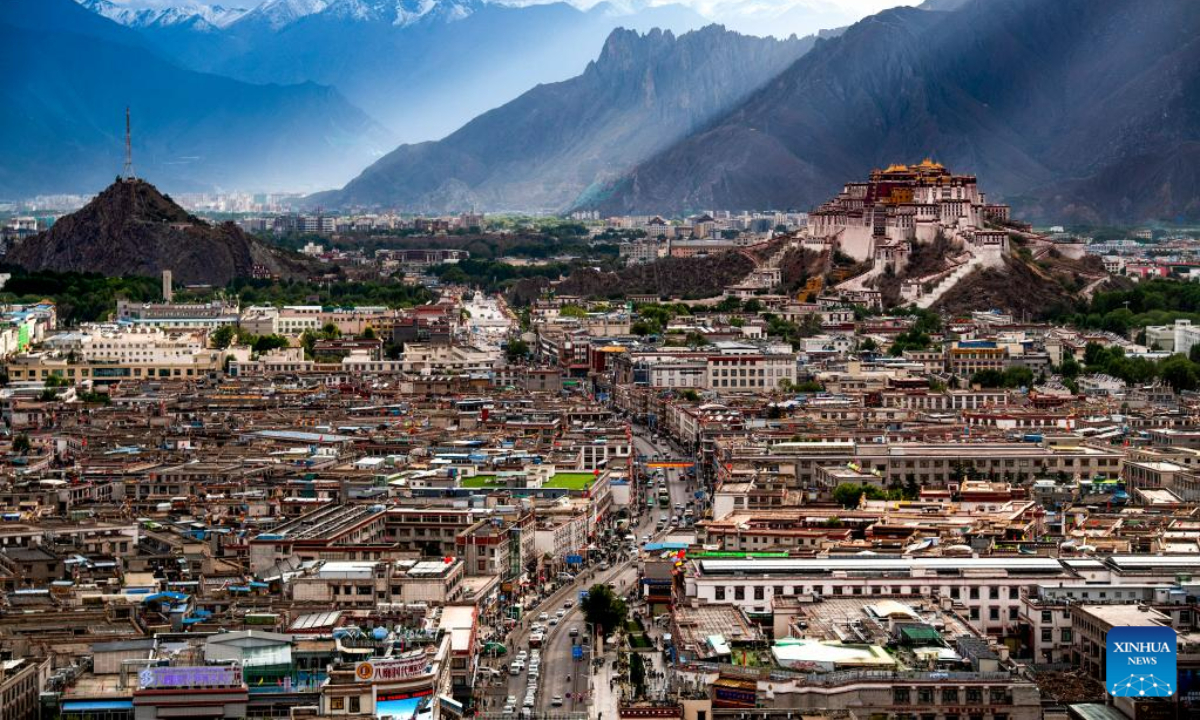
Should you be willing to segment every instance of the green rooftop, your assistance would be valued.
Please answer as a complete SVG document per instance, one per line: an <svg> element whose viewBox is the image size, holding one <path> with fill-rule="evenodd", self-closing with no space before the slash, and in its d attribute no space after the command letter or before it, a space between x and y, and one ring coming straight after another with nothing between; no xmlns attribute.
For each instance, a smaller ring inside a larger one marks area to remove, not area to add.
<svg viewBox="0 0 1200 720"><path fill-rule="evenodd" d="M554 474L548 482L542 486L546 489L562 489L574 491L582 491L595 480L595 476L590 472L563 472ZM505 486L504 482L495 475L482 474L471 477L460 478L460 486L466 488L501 488Z"/></svg>

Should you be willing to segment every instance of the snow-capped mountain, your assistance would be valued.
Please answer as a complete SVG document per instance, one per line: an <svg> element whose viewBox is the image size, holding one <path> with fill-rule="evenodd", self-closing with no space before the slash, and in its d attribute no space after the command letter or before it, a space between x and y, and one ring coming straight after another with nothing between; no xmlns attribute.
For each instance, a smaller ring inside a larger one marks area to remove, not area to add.
<svg viewBox="0 0 1200 720"><path fill-rule="evenodd" d="M316 15L323 18L365 22L380 22L397 26L406 26L427 18L449 21L465 18L483 4L483 0L268 0L244 15L243 25L264 24L273 30L280 30L303 18Z"/></svg>
<svg viewBox="0 0 1200 720"><path fill-rule="evenodd" d="M244 26L265 26L272 30L279 30L305 17L323 12L330 3L326 0L266 0L239 18Z"/></svg>
<svg viewBox="0 0 1200 720"><path fill-rule="evenodd" d="M207 30L226 27L247 13L245 8L231 8L220 5L191 4L162 8L137 8L120 5L109 0L78 0L79 4L88 9L128 27L143 28L189 26L196 30Z"/></svg>

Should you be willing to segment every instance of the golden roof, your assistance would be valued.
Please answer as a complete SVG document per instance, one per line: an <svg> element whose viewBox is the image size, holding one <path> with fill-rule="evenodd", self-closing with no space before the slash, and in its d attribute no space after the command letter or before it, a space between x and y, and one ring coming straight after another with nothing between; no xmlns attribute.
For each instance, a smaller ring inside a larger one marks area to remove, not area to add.
<svg viewBox="0 0 1200 720"><path fill-rule="evenodd" d="M885 173L898 172L907 172L909 168L905 165L901 164L892 164L884 171Z"/></svg>

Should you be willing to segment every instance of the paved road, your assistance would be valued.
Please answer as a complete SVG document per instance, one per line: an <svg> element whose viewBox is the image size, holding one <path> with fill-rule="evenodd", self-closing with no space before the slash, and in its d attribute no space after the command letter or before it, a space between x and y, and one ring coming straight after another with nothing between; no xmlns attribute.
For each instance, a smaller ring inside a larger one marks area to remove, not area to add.
<svg viewBox="0 0 1200 720"><path fill-rule="evenodd" d="M578 605L579 591L598 583L613 583L619 594L626 594L637 583L638 567L636 558L626 558L605 571L595 566L579 573L574 581L560 588L524 615L524 621L510 637L508 655L494 662L494 666L511 663L520 649L528 649L529 628L542 611L554 616L558 610L564 610L564 617L547 632L541 651L541 666L536 707L539 712L589 712L594 698L591 644L578 663L572 657L572 645L583 640L588 632ZM643 536L650 535L653 540L662 540L672 530L655 531L654 527L661 515L672 516L675 503L685 504L692 495L682 470L667 469L666 474L671 500L671 508L646 508L644 497L637 524L629 531L638 538L639 546ZM522 706L530 680L526 670L515 676L508 675L493 682L485 691L490 703L489 711L500 712L507 696L515 696L517 709ZM638 452L648 456L677 457L664 441L653 439L635 431L634 442ZM555 707L551 702L556 695L563 699L563 705ZM571 638L569 631L573 626L579 630L578 638ZM563 607L569 599L571 608Z"/></svg>

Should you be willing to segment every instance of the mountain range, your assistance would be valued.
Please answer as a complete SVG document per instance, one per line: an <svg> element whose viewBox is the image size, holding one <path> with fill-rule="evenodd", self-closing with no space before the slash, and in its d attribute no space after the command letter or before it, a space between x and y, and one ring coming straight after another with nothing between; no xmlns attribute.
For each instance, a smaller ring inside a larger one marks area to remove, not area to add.
<svg viewBox="0 0 1200 720"><path fill-rule="evenodd" d="M139 172L179 191L219 188L295 188L328 186L330 176L350 177L395 143L385 130L333 89L312 83L288 85L255 85L183 68L162 57L142 35L67 0L7 0L0 5L0 71L7 79L0 87L0 100L8 110L0 116L3 161L0 165L0 196L29 197L39 193L90 192L112 180L122 166L125 107L132 109L134 163Z"/></svg>
<svg viewBox="0 0 1200 720"><path fill-rule="evenodd" d="M717 121L650 158L580 204L610 213L673 212L705 208L811 208L872 168L932 156L959 171L975 172L992 196L1012 200L1026 218L1100 222L1200 216L1200 142L1200 5L1190 0L1161 0L1150 4L1127 0L974 0L948 12L899 7L865 19L835 38L820 41L811 51Z"/></svg>
<svg viewBox="0 0 1200 720"><path fill-rule="evenodd" d="M235 278L251 277L264 273L285 277L307 277L320 269L310 258L267 245L243 232L236 224L228 222L213 226L191 215L149 183L136 179L118 179L80 210L60 218L49 230L21 241L6 254L6 261L34 270L93 272L111 276L126 274L155 276L168 268L180 283L223 285Z"/></svg>
<svg viewBox="0 0 1200 720"><path fill-rule="evenodd" d="M704 18L680 4L652 5L645 0L622 7L605 1L584 11L564 2L517 6L482 0L270 0L239 14L212 8L176 12L172 22L144 21L105 11L100 4L111 0L80 0L101 13L121 19L163 55L182 67L255 84L320 84L334 88L403 143L439 139L476 116L509 101L535 85L571 78L597 56L610 32L618 26L645 31L657 27L680 32L703 26Z"/></svg>
<svg viewBox="0 0 1200 720"><path fill-rule="evenodd" d="M108 0L78 0L79 4L96 13L129 27L141 28L185 25L196 31L210 31L227 26L249 11L245 8L230 8L219 5L187 4L159 8L155 7L137 8L117 4Z"/></svg>
<svg viewBox="0 0 1200 720"><path fill-rule="evenodd" d="M310 202L325 205L394 206L434 213L473 207L491 210L555 211L570 204L595 183L613 177L697 129L783 70L813 45L814 38L781 40L743 36L714 25L679 36L656 30L643 35L630 30L613 31L598 58L574 79L538 86L506 104L479 117L441 141L401 146L371 166L340 191L316 195Z"/></svg>

